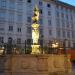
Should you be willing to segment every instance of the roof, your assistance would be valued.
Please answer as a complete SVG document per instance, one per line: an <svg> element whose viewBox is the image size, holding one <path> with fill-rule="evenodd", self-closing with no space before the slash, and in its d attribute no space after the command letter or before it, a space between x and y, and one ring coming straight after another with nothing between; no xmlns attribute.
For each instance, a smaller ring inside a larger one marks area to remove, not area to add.
<svg viewBox="0 0 75 75"><path fill-rule="evenodd" d="M50 2L54 2L59 5L67 7L75 10L75 6L72 5L58 0L42 0L45 1Z"/></svg>
<svg viewBox="0 0 75 75"><path fill-rule="evenodd" d="M51 0L58 4L64 6L74 9L75 9L75 6L72 5L58 0Z"/></svg>

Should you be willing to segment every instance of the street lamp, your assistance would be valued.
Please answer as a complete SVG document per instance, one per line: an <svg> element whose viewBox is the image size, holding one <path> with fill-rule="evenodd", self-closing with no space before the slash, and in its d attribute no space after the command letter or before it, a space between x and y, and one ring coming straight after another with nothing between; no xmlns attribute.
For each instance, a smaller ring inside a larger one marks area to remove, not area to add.
<svg viewBox="0 0 75 75"><path fill-rule="evenodd" d="M56 48L58 48L59 44L58 42L54 42L53 44L52 42L52 47L54 50L54 54L56 52Z"/></svg>
<svg viewBox="0 0 75 75"><path fill-rule="evenodd" d="M65 55L66 53L66 43L67 39L64 39L63 43L64 53Z"/></svg>
<svg viewBox="0 0 75 75"><path fill-rule="evenodd" d="M1 47L0 50L0 55L2 55L4 51L4 47Z"/></svg>

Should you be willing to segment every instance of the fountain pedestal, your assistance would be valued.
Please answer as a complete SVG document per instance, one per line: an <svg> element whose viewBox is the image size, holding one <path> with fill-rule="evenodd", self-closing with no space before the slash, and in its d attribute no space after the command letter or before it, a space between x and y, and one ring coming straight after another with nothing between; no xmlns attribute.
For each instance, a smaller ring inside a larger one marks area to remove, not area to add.
<svg viewBox="0 0 75 75"><path fill-rule="evenodd" d="M31 55L32 54L40 54L40 50L39 49L40 45L31 45L32 49Z"/></svg>
<svg viewBox="0 0 75 75"><path fill-rule="evenodd" d="M43 54L39 55L41 54L37 55L36 54L34 55L35 54L29 55L30 54L26 55L28 54L24 55L14 55L10 56L12 55L7 55L3 57L0 58L0 72L1 70L0 75L73 75L69 73L71 73L71 64L70 59L69 57L68 59L69 55L65 56L66 55L55 55L51 54L47 55L49 54L45 54L41 55Z"/></svg>

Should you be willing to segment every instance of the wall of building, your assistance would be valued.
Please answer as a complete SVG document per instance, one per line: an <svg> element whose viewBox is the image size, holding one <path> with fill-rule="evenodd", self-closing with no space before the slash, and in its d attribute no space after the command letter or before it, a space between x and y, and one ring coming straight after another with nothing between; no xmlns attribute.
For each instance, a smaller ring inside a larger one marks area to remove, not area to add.
<svg viewBox="0 0 75 75"><path fill-rule="evenodd" d="M47 2L48 1L38 0L39 1L35 0L0 0L0 39L3 39L5 44L6 43L8 42L8 38L11 37L12 37L13 41L13 43L17 43L17 41L21 42L23 45L25 42L25 40L30 39L31 39L31 26L32 22L31 18L33 15L33 9L36 4L38 5L40 12L40 21L39 19L40 26L39 30L40 34L40 39L43 40L44 45L48 45L49 41L57 40L58 41L61 43L66 39L68 40L68 42L67 46L69 47L73 47L73 43L75 43L75 38L74 40L75 36L75 11L74 7L70 6L71 5L66 5L66 4L53 1Z"/></svg>

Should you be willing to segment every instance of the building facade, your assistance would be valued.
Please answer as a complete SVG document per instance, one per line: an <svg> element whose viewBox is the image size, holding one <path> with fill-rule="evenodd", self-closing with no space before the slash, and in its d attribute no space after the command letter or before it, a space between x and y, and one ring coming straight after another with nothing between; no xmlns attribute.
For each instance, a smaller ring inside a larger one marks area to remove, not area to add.
<svg viewBox="0 0 75 75"><path fill-rule="evenodd" d="M39 10L40 14L40 18L39 22L40 26L39 30L40 34L40 43L41 45L45 45L50 46L50 44L54 41L59 43L61 48L64 42L65 42L67 47L74 47L75 45L75 6L70 5L59 1L43 0L0 0L0 42L3 43L8 43L10 39L12 43L15 44L19 44L23 46L25 43L30 44L32 38L31 35L31 28L32 30L31 26L32 22L33 10L36 4L38 5Z"/></svg>

